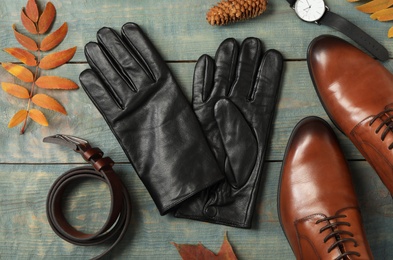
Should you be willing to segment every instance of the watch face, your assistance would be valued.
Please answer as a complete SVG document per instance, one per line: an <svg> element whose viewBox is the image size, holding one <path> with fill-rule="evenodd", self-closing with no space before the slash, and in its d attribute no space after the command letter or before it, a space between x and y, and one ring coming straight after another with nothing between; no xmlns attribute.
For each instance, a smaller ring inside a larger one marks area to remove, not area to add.
<svg viewBox="0 0 393 260"><path fill-rule="evenodd" d="M298 16L303 20L307 22L313 22L319 20L323 15L326 9L325 10L325 5L323 0L297 0L294 6L295 11Z"/></svg>

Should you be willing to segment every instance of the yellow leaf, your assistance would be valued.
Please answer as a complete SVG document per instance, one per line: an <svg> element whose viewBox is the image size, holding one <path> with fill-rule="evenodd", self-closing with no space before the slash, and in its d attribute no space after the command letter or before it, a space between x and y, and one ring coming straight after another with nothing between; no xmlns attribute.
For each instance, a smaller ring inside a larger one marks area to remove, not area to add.
<svg viewBox="0 0 393 260"><path fill-rule="evenodd" d="M24 99L29 98L29 93L27 89L19 85L11 83L3 82L0 84L2 85L2 89L9 94L10 94L16 97Z"/></svg>
<svg viewBox="0 0 393 260"><path fill-rule="evenodd" d="M25 64L29 66L36 66L37 64L36 57L28 51L21 48L16 48L16 47L14 48L5 48L4 51L5 51L19 60Z"/></svg>
<svg viewBox="0 0 393 260"><path fill-rule="evenodd" d="M19 79L25 82L32 82L34 81L34 77L32 72L26 68L20 65L9 63L2 63L2 67L10 73Z"/></svg>
<svg viewBox="0 0 393 260"><path fill-rule="evenodd" d="M28 115L31 119L39 124L44 126L48 126L48 124L47 120L45 116L40 110L34 109L30 109Z"/></svg>
<svg viewBox="0 0 393 260"><path fill-rule="evenodd" d="M33 51L37 51L38 50L38 46L36 42L32 39L31 38L20 33L16 30L16 28L15 23L12 27L14 32L14 35L18 42L23 46L29 50Z"/></svg>
<svg viewBox="0 0 393 260"><path fill-rule="evenodd" d="M393 27L391 27L388 31L388 38L392 38L393 36Z"/></svg>
<svg viewBox="0 0 393 260"><path fill-rule="evenodd" d="M61 26L61 27L54 32L45 37L42 41L40 46L40 50L44 51L48 51L52 49L62 42L66 35L68 31L68 26L66 22Z"/></svg>
<svg viewBox="0 0 393 260"><path fill-rule="evenodd" d="M372 0L374 1L370 1L362 5L355 7L360 11L366 13L373 13L380 10L385 9L393 5L393 0Z"/></svg>
<svg viewBox="0 0 393 260"><path fill-rule="evenodd" d="M43 58L42 59L39 64L39 68L47 70L55 68L60 66L64 64L70 60L74 55L77 47L74 47L69 49L53 53L48 55Z"/></svg>
<svg viewBox="0 0 393 260"><path fill-rule="evenodd" d="M393 8L388 8L375 12L369 17L375 20L376 19L380 21L388 21L393 20Z"/></svg>
<svg viewBox="0 0 393 260"><path fill-rule="evenodd" d="M54 20L56 14L56 10L54 6L51 2L48 2L44 10L39 19L38 26L38 30L40 34L42 34L46 32L52 24Z"/></svg>
<svg viewBox="0 0 393 260"><path fill-rule="evenodd" d="M66 115L67 113L63 106L57 101L53 98L45 94L37 94L32 97L32 102L38 106L58 112Z"/></svg>
<svg viewBox="0 0 393 260"><path fill-rule="evenodd" d="M65 90L78 89L78 85L71 80L64 78L56 76L41 76L35 82L38 87L46 89L61 89Z"/></svg>
<svg viewBox="0 0 393 260"><path fill-rule="evenodd" d="M11 128L16 126L25 120L27 116L27 110L23 110L25 109L18 111L11 119L8 125L8 128Z"/></svg>

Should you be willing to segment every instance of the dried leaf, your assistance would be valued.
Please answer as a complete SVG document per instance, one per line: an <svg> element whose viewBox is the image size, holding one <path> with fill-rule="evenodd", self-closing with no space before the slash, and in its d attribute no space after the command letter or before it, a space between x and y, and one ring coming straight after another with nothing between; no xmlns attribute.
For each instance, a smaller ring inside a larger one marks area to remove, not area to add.
<svg viewBox="0 0 393 260"><path fill-rule="evenodd" d="M32 51L37 51L38 49L37 43L32 39L20 33L16 30L16 28L15 24L11 27L13 28L15 37L20 44L26 48Z"/></svg>
<svg viewBox="0 0 393 260"><path fill-rule="evenodd" d="M26 68L20 65L9 63L2 63L2 67L10 73L19 79L25 82L32 82L34 81L34 77L32 72Z"/></svg>
<svg viewBox="0 0 393 260"><path fill-rule="evenodd" d="M38 26L38 32L41 34L45 33L50 27L52 24L54 20L56 14L56 10L54 6L51 2L48 2L44 10L39 19Z"/></svg>
<svg viewBox="0 0 393 260"><path fill-rule="evenodd" d="M355 7L360 11L366 13L373 13L383 9L385 9L393 5L393 0L373 0L362 5Z"/></svg>
<svg viewBox="0 0 393 260"><path fill-rule="evenodd" d="M11 119L8 125L8 128L11 128L16 126L25 120L27 116L27 110L22 109L24 110L19 110Z"/></svg>
<svg viewBox="0 0 393 260"><path fill-rule="evenodd" d="M41 43L40 50L43 51L48 51L52 49L62 42L66 35L68 31L68 26L66 22L60 27L60 28L55 31L44 38Z"/></svg>
<svg viewBox="0 0 393 260"><path fill-rule="evenodd" d="M47 120L45 116L40 110L34 109L30 109L28 115L31 119L39 124L44 126L48 126L48 124Z"/></svg>
<svg viewBox="0 0 393 260"><path fill-rule="evenodd" d="M196 245L182 244L177 244L173 242L172 243L177 249L179 253L183 260L193 260L206 259L229 260L238 260L227 238L226 233L224 236L224 240L221 247L219 252L217 255L212 252L205 247L200 243Z"/></svg>
<svg viewBox="0 0 393 260"><path fill-rule="evenodd" d="M30 97L29 92L26 88L16 84L4 82L2 82L1 85L2 85L2 89L9 94L19 98L25 99Z"/></svg>
<svg viewBox="0 0 393 260"><path fill-rule="evenodd" d="M66 115L67 113L63 106L57 101L53 98L45 94L37 94L32 97L32 102L38 106L58 112Z"/></svg>
<svg viewBox="0 0 393 260"><path fill-rule="evenodd" d="M77 47L72 48L54 53L48 55L43 58L42 59L39 64L39 68L47 70L55 68L60 66L64 64L70 60L74 55Z"/></svg>
<svg viewBox="0 0 393 260"><path fill-rule="evenodd" d="M391 27L388 31L388 38L392 38L393 36L393 27Z"/></svg>
<svg viewBox="0 0 393 260"><path fill-rule="evenodd" d="M3 50L16 58L23 63L29 66L36 66L37 64L36 57L32 54L26 50L21 48L16 48L6 48Z"/></svg>
<svg viewBox="0 0 393 260"><path fill-rule="evenodd" d="M56 76L42 76L37 79L35 83L38 87L46 89L60 89L67 90L78 89L79 87L78 85L71 80L64 78Z"/></svg>
<svg viewBox="0 0 393 260"><path fill-rule="evenodd" d="M389 21L393 20L393 8L388 8L376 12L369 17L373 19L375 20L376 19L380 21Z"/></svg>
<svg viewBox="0 0 393 260"><path fill-rule="evenodd" d="M29 18L34 22L37 22L38 20L39 14L38 7L35 0L28 0L26 7L26 13Z"/></svg>
<svg viewBox="0 0 393 260"><path fill-rule="evenodd" d="M21 13L21 20L23 25L26 29L28 31L33 34L38 34L37 29L33 21L25 14L24 10L22 10Z"/></svg>

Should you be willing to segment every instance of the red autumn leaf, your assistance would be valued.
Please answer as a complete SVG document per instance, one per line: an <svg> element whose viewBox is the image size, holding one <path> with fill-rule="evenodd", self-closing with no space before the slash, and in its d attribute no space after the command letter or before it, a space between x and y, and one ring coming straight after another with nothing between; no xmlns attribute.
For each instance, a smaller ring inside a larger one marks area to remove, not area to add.
<svg viewBox="0 0 393 260"><path fill-rule="evenodd" d="M38 32L41 34L45 33L50 27L52 24L54 20L56 14L56 10L54 6L51 2L48 2L44 10L39 19L38 26Z"/></svg>
<svg viewBox="0 0 393 260"><path fill-rule="evenodd" d="M74 55L77 47L74 47L69 49L53 53L48 55L43 58L42 59L39 64L39 68L47 70L55 68L60 66L64 64L70 60Z"/></svg>
<svg viewBox="0 0 393 260"><path fill-rule="evenodd" d="M9 63L2 63L2 67L10 73L19 79L25 82L33 82L34 80L34 76L32 72L26 68L20 65Z"/></svg>
<svg viewBox="0 0 393 260"><path fill-rule="evenodd" d="M21 20L23 25L26 29L28 31L33 34L38 34L37 29L33 21L25 14L24 10L21 10Z"/></svg>
<svg viewBox="0 0 393 260"><path fill-rule="evenodd" d="M195 260L206 259L229 260L238 260L227 238L227 234L224 235L224 240L218 253L219 254L215 254L200 243L196 245L184 244L177 244L173 242L172 243L177 249L179 253L183 260Z"/></svg>
<svg viewBox="0 0 393 260"><path fill-rule="evenodd" d="M38 21L39 13L37 5L35 1L36 0L28 0L26 7L26 13L29 18L34 22L36 22Z"/></svg>
<svg viewBox="0 0 393 260"><path fill-rule="evenodd" d="M29 66L36 66L37 64L36 57L28 51L24 49L14 47L16 48L6 48L3 50L16 58L20 61Z"/></svg>
<svg viewBox="0 0 393 260"><path fill-rule="evenodd" d="M44 38L41 43L40 50L43 51L48 51L52 49L62 42L66 35L68 31L68 26L66 22L60 27L60 28L55 31Z"/></svg>
<svg viewBox="0 0 393 260"><path fill-rule="evenodd" d="M34 109L30 109L28 115L31 119L39 124L44 126L48 126L48 124L47 120L45 116L40 110Z"/></svg>
<svg viewBox="0 0 393 260"><path fill-rule="evenodd" d="M65 115L67 115L67 113L63 106L57 101L53 98L45 94L37 94L32 97L32 102L38 106L61 113Z"/></svg>
<svg viewBox="0 0 393 260"><path fill-rule="evenodd" d="M26 88L16 84L4 82L2 82L1 85L2 85L2 89L9 94L19 98L25 99L30 97L29 92Z"/></svg>
<svg viewBox="0 0 393 260"><path fill-rule="evenodd" d="M61 89L65 90L78 89L79 87L76 83L69 79L56 76L42 76L37 79L35 83L38 87L46 89Z"/></svg>
<svg viewBox="0 0 393 260"><path fill-rule="evenodd" d="M24 35L20 33L16 30L16 28L15 23L12 27L14 32L15 37L20 44L29 50L33 51L37 51L38 49L37 43L32 39L31 38Z"/></svg>
<svg viewBox="0 0 393 260"><path fill-rule="evenodd" d="M8 128L11 128L16 126L22 122L24 121L27 116L27 110L26 110L22 109L24 110L19 110L11 119L8 125Z"/></svg>

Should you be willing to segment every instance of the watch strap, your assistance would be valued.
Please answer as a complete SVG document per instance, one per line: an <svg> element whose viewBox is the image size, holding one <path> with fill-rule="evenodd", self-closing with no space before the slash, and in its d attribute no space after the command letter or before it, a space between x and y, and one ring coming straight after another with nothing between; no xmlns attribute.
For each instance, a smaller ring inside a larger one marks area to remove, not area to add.
<svg viewBox="0 0 393 260"><path fill-rule="evenodd" d="M389 55L387 49L379 43L373 38L357 26L346 19L337 14L327 10L323 16L318 22L320 24L326 25L335 29L346 35L373 55L378 59L382 61L389 59ZM292 0L286 0L289 2Z"/></svg>
<svg viewBox="0 0 393 260"><path fill-rule="evenodd" d="M287 1L290 5L290 7L294 7L293 6L297 0L287 0Z"/></svg>

